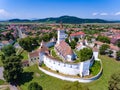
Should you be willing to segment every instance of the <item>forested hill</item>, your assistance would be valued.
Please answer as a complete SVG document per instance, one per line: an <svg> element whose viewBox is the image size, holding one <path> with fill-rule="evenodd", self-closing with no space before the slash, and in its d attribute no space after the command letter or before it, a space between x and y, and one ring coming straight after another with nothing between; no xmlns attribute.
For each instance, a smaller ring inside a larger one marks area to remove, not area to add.
<svg viewBox="0 0 120 90"><path fill-rule="evenodd" d="M68 24L75 24L88 23L114 23L119 21L110 21L99 19L84 19L72 16L60 16L62 17L53 18L55 17L50 18L38 19L33 20L25 19L12 19L5 22L38 22L41 23L39 22L44 23L60 23L60 22Z"/></svg>

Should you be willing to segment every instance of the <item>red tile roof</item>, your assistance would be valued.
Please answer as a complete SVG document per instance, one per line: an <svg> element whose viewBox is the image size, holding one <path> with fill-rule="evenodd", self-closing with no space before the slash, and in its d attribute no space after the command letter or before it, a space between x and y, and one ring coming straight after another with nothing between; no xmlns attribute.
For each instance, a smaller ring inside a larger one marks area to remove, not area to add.
<svg viewBox="0 0 120 90"><path fill-rule="evenodd" d="M2 41L3 44L9 44L9 41Z"/></svg>
<svg viewBox="0 0 120 90"><path fill-rule="evenodd" d="M95 44L102 46L101 45L105 43L99 41L95 41Z"/></svg>
<svg viewBox="0 0 120 90"><path fill-rule="evenodd" d="M112 44L107 44L108 45L109 45L111 50L116 50L116 51L120 50L120 48L119 47ZM101 46L102 45L106 43L99 42L101 41L97 41L95 42L96 44Z"/></svg>
<svg viewBox="0 0 120 90"><path fill-rule="evenodd" d="M81 31L79 32L75 32L77 33L70 34L70 36L75 36L84 35L85 33Z"/></svg>
<svg viewBox="0 0 120 90"><path fill-rule="evenodd" d="M39 55L40 49L29 53L30 58L34 57L38 57Z"/></svg>
<svg viewBox="0 0 120 90"><path fill-rule="evenodd" d="M111 50L114 50L119 51L120 49L119 47L112 44L109 44Z"/></svg>
<svg viewBox="0 0 120 90"><path fill-rule="evenodd" d="M49 51L50 50L46 47L44 46L40 46L42 47L40 48L35 51L29 53L30 58L34 57L38 57L40 52L43 52L48 53Z"/></svg>
<svg viewBox="0 0 120 90"><path fill-rule="evenodd" d="M65 41L61 41L60 44L56 44L55 46L58 52L62 54L64 57L68 55L72 55L73 53L72 49L71 48Z"/></svg>
<svg viewBox="0 0 120 90"><path fill-rule="evenodd" d="M30 61L26 60L21 63L23 64L29 64L29 62Z"/></svg>

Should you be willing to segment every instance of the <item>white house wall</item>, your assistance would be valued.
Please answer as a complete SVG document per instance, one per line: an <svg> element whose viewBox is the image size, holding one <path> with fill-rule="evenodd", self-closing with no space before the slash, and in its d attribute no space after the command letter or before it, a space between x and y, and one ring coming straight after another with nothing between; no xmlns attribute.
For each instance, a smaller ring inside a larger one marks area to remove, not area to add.
<svg viewBox="0 0 120 90"><path fill-rule="evenodd" d="M64 74L71 75L76 75L80 74L80 71L83 75L80 76L84 76L89 75L89 72L90 64L94 62L91 62L92 59L88 60L89 61L82 62L83 66L82 67L81 63L76 64L71 64L65 63L58 61L55 60L48 57L49 56L44 55L44 59L43 57L44 61L43 59L45 65L52 70L57 71Z"/></svg>
<svg viewBox="0 0 120 90"><path fill-rule="evenodd" d="M96 52L93 52L94 58L96 60L100 60L98 58L98 54L100 53Z"/></svg>

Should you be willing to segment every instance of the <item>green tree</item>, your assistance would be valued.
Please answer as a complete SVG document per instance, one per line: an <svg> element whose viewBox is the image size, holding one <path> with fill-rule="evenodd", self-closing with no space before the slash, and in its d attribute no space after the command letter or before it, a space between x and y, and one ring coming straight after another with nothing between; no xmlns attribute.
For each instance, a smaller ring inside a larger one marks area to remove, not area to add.
<svg viewBox="0 0 120 90"><path fill-rule="evenodd" d="M38 45L39 47L39 44L36 38L28 37L24 38L23 38L19 40L19 43L20 45L23 49L28 51L29 52L30 52L36 48Z"/></svg>
<svg viewBox="0 0 120 90"><path fill-rule="evenodd" d="M108 83L109 83L109 88L108 86L109 90L120 90L120 71L118 72L113 74L110 79Z"/></svg>
<svg viewBox="0 0 120 90"><path fill-rule="evenodd" d="M52 38L51 34L45 34L42 36L42 40L46 42L47 42Z"/></svg>
<svg viewBox="0 0 120 90"><path fill-rule="evenodd" d="M28 89L29 90L43 90L43 89L38 83L34 82L33 82L29 84Z"/></svg>
<svg viewBox="0 0 120 90"><path fill-rule="evenodd" d="M53 39L54 34L55 33L50 32L49 35L50 40L52 37Z"/></svg>
<svg viewBox="0 0 120 90"><path fill-rule="evenodd" d="M74 39L75 42L78 42L79 39L76 37Z"/></svg>
<svg viewBox="0 0 120 90"><path fill-rule="evenodd" d="M108 37L99 35L97 38L97 40L102 42L105 43L110 43L110 39Z"/></svg>
<svg viewBox="0 0 120 90"><path fill-rule="evenodd" d="M90 35L87 35L83 38L86 39L89 41L91 41L91 39Z"/></svg>
<svg viewBox="0 0 120 90"><path fill-rule="evenodd" d="M75 47L77 44L73 39L70 43L71 48L74 49L75 49Z"/></svg>
<svg viewBox="0 0 120 90"><path fill-rule="evenodd" d="M111 50L108 51L109 56L113 56L110 54L113 54L113 51Z"/></svg>
<svg viewBox="0 0 120 90"><path fill-rule="evenodd" d="M5 37L7 40L11 40L10 39L14 40L15 39L13 35L9 32L8 32Z"/></svg>
<svg viewBox="0 0 120 90"><path fill-rule="evenodd" d="M8 82L18 82L19 81L23 71L21 61L19 57L15 55L11 55L10 57L5 58L4 63L3 67L4 65L4 72L3 72L5 80Z"/></svg>
<svg viewBox="0 0 120 90"><path fill-rule="evenodd" d="M67 38L66 37L65 42L69 44L69 39Z"/></svg>
<svg viewBox="0 0 120 90"><path fill-rule="evenodd" d="M106 50L110 49L109 48L109 45L105 44L104 44L100 47L99 51L101 55L105 55L106 54Z"/></svg>
<svg viewBox="0 0 120 90"><path fill-rule="evenodd" d="M15 49L12 45L8 45L2 48L2 52L3 52L5 56L11 56L11 55L16 53L15 50Z"/></svg>
<svg viewBox="0 0 120 90"><path fill-rule="evenodd" d="M120 41L119 42L118 40L117 45L120 49Z"/></svg>
<svg viewBox="0 0 120 90"><path fill-rule="evenodd" d="M2 48L3 55L2 53L2 59L4 70L3 74L5 75L3 75L6 81L8 82L12 82L17 83L20 79L20 75L21 77L22 71L23 71L20 57L16 55L15 48L11 45L9 45Z"/></svg>
<svg viewBox="0 0 120 90"><path fill-rule="evenodd" d="M84 48L78 52L78 59L79 57L80 61L84 61L89 59L92 58L93 53L92 50L93 49L88 48Z"/></svg>
<svg viewBox="0 0 120 90"><path fill-rule="evenodd" d="M117 51L116 54L116 59L119 60L120 60L120 51Z"/></svg>

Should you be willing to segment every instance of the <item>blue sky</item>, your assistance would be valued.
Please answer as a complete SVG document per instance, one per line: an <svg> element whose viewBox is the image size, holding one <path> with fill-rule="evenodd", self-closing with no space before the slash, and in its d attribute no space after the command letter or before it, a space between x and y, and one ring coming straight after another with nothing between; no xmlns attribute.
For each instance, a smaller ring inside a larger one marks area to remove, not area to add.
<svg viewBox="0 0 120 90"><path fill-rule="evenodd" d="M0 19L8 19L13 18L30 19L37 18L54 17L58 17L64 15L76 16L82 18L98 18L110 20L120 20L120 0L0 0Z"/></svg>

